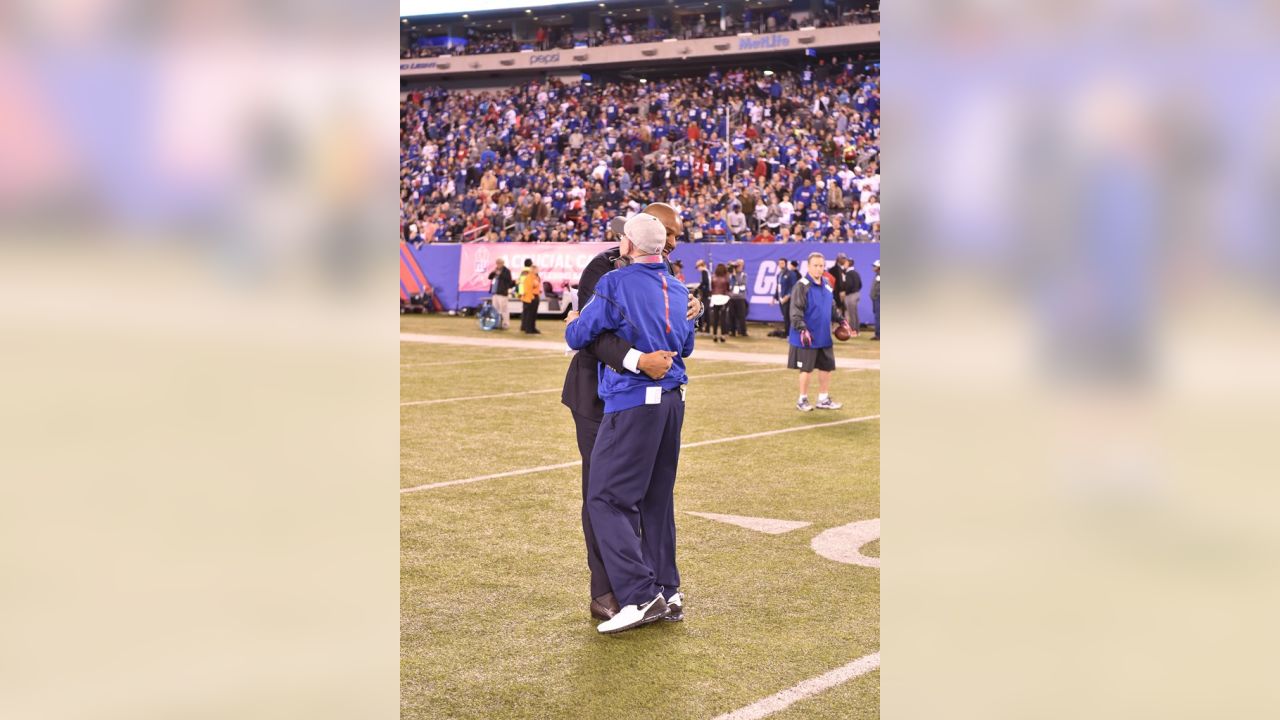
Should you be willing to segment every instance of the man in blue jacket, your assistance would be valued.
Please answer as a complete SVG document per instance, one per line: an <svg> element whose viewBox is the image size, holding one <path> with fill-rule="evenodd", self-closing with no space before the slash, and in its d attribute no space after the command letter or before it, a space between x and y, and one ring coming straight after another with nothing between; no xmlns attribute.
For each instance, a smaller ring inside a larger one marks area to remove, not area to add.
<svg viewBox="0 0 1280 720"><path fill-rule="evenodd" d="M809 255L807 262L808 273L793 287L790 305L792 327L789 338L790 345L788 366L800 370L797 409L806 413L814 409L839 410L843 405L829 398L830 373L836 368L831 327L833 318L843 326L848 327L843 312L834 299L834 290L824 277L826 270L825 258L822 253L814 252ZM817 368L819 375L819 396L817 405L810 404L807 393L810 375Z"/></svg>
<svg viewBox="0 0 1280 720"><path fill-rule="evenodd" d="M769 334L772 336L789 337L791 325L790 314L790 305L791 293L799 277L799 273L793 266L797 263L779 257L777 270L775 296L775 300L779 305L784 325L782 330Z"/></svg>
<svg viewBox="0 0 1280 720"><path fill-rule="evenodd" d="M660 254L667 240L666 228L658 218L641 212L626 221L620 250L632 262L601 277L590 300L576 319L571 316L564 333L570 348L581 349L602 333L612 331L643 353L665 350L675 353L670 369L659 380L637 373L620 373L607 366L601 368L598 388L605 412L593 450L587 496L588 511L606 572L621 609L597 628L600 633L616 633L667 617L669 604L680 613L684 605L675 558L673 491L677 471L687 375L683 360L694 351L694 325L686 317L688 289L669 274Z"/></svg>

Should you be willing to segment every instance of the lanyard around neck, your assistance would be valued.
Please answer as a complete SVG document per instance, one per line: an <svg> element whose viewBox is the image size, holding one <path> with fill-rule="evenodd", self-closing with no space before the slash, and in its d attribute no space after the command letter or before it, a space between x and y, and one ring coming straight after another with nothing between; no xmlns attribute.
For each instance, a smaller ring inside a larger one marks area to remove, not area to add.
<svg viewBox="0 0 1280 720"><path fill-rule="evenodd" d="M670 320L670 303L668 291L667 273L664 271L659 274L662 285L664 305L664 312L666 328L666 333L671 334L672 330ZM639 256L632 259L636 263L655 262L662 262L662 256L654 255Z"/></svg>
<svg viewBox="0 0 1280 720"><path fill-rule="evenodd" d="M664 305L664 311L666 326L666 332L671 335L672 331L670 320L670 312L668 286L665 272L660 277L662 282Z"/></svg>

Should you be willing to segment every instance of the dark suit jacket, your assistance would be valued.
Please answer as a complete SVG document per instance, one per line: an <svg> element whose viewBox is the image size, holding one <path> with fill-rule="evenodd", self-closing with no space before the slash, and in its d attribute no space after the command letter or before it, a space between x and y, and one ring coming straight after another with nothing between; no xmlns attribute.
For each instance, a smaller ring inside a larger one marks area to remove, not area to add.
<svg viewBox="0 0 1280 720"><path fill-rule="evenodd" d="M627 353L633 346L612 332L602 334L589 345L576 353L569 364L562 393L562 403L576 413L595 420L603 419L604 403L598 396L598 386L599 376L598 363L602 362L620 372L627 372L622 363ZM594 287L601 276L614 269L614 263L621 251L616 247L605 251L594 257L584 270L579 282L578 293L578 309L584 307L594 293Z"/></svg>
<svg viewBox="0 0 1280 720"><path fill-rule="evenodd" d="M833 289L835 298L838 302L842 302L844 293L844 269L837 263L830 267L828 271L832 274L834 281Z"/></svg>
<svg viewBox="0 0 1280 720"><path fill-rule="evenodd" d="M851 267L845 271L844 278L843 289L845 294L854 293L859 293L862 288L862 281L860 275L855 269Z"/></svg>

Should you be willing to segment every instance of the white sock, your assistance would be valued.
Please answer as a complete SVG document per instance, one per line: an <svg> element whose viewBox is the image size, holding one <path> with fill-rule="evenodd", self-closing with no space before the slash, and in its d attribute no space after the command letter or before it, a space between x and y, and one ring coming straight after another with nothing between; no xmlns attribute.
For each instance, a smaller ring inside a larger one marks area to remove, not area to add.
<svg viewBox="0 0 1280 720"><path fill-rule="evenodd" d="M820 393L818 397L819 401L819 402L823 402L827 400L828 398L828 394L826 393Z"/></svg>
<svg viewBox="0 0 1280 720"><path fill-rule="evenodd" d="M799 397L799 402L807 402L807 394L801 394Z"/></svg>

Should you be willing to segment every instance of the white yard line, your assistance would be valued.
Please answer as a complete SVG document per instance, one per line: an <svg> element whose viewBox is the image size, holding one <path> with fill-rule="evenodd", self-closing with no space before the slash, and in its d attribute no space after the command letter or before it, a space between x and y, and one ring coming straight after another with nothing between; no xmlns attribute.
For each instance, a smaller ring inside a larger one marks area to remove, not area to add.
<svg viewBox="0 0 1280 720"><path fill-rule="evenodd" d="M464 337L410 333L400 333L401 342L427 343L487 347L517 348L539 350L565 350L566 346L563 341L509 339L500 337L484 338ZM696 359L762 363L778 365L785 365L788 357L786 343L779 343L777 352L768 354L722 350L708 350L697 347L692 356ZM839 346L836 345L836 368L859 370L880 370L880 360L840 357Z"/></svg>
<svg viewBox="0 0 1280 720"><path fill-rule="evenodd" d="M545 389L460 397L431 400L408 401L400 403L400 407L409 406L426 405L482 399L488 399L560 392L562 388ZM692 380L770 372L778 372L787 368L767 368L762 369L709 374L690 376Z"/></svg>
<svg viewBox="0 0 1280 720"><path fill-rule="evenodd" d="M782 534L811 525L812 523L805 521L792 521L779 519L721 514L690 511L685 511L686 514L729 524L767 534Z"/></svg>
<svg viewBox="0 0 1280 720"><path fill-rule="evenodd" d="M873 415L835 421L729 437L709 440L692 443L682 444L681 449L685 449L715 444L760 438L787 433L841 425L878 419L881 415ZM577 460L570 462L522 469L475 477L420 485L400 489L401 494L487 480L579 466L581 461Z"/></svg>
<svg viewBox="0 0 1280 720"><path fill-rule="evenodd" d="M469 478L433 483L400 489L400 493L404 494L418 491L471 483L487 480L528 474L579 466L582 462L578 460L570 462L553 465L540 466Z"/></svg>
<svg viewBox="0 0 1280 720"><path fill-rule="evenodd" d="M544 389L503 393L428 400L409 401L400 403L400 407L427 405L475 400L522 396L527 395L560 392L562 388Z"/></svg>
<svg viewBox="0 0 1280 720"><path fill-rule="evenodd" d="M760 432L751 434L684 444L680 447L684 449L728 442L772 436L787 433L841 425L851 423L879 419L880 415L866 416L810 425Z"/></svg>
<svg viewBox="0 0 1280 720"><path fill-rule="evenodd" d="M811 697L843 683L877 669L880 665L880 655L877 651L826 673L803 681L791 687L737 710L718 716L713 720L759 720L782 710L801 700Z"/></svg>

